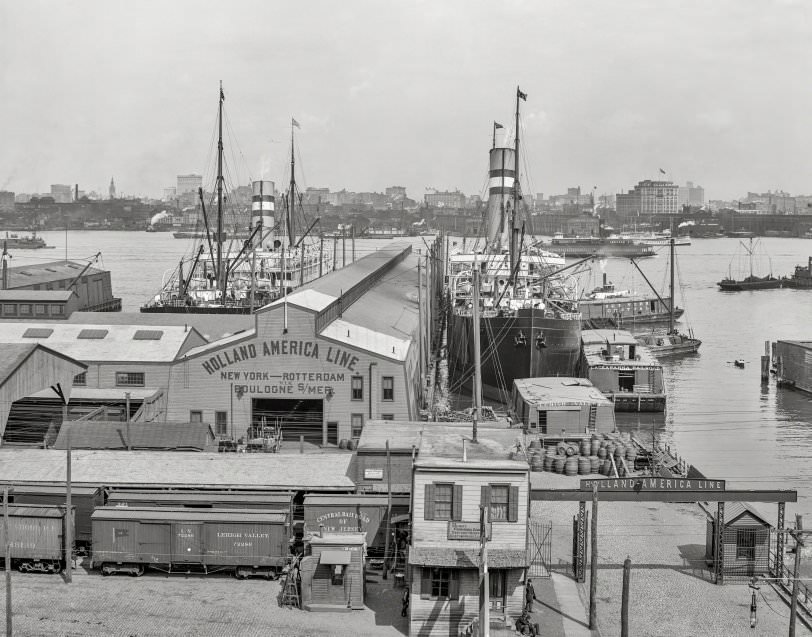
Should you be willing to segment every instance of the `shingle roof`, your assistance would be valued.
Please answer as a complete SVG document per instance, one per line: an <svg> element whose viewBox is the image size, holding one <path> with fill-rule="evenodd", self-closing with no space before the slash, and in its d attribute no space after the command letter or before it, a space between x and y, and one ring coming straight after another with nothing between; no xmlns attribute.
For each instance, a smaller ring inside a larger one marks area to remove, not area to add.
<svg viewBox="0 0 812 637"><path fill-rule="evenodd" d="M347 453L298 455L270 454L196 453L166 451L144 451L78 450L72 453L72 479L76 484L117 486L124 485L147 487L166 486L194 486L212 488L246 488L280 490L306 489L324 491L353 491L355 486L347 471L352 455ZM60 450L13 448L0 448L0 483L56 483L65 481L65 453Z"/></svg>
<svg viewBox="0 0 812 637"><path fill-rule="evenodd" d="M170 422L151 423L133 423L129 424L130 445L132 449L147 450L210 451L216 450L213 444L214 434L209 424L205 423ZM128 425L123 421L67 421L62 424L54 446L57 449L66 449L69 435L72 449L127 449L127 441Z"/></svg>
<svg viewBox="0 0 812 637"><path fill-rule="evenodd" d="M409 564L421 566L453 567L462 568L478 568L480 563L480 553L478 549L455 549L449 546L437 547L414 546L409 549ZM488 548L488 568L522 568L528 566L529 562L526 551L513 549L492 549Z"/></svg>
<svg viewBox="0 0 812 637"><path fill-rule="evenodd" d="M726 504L724 517L726 525L731 523L743 514L748 513L762 522L766 525L773 526L766 518L753 504L746 502L732 502Z"/></svg>

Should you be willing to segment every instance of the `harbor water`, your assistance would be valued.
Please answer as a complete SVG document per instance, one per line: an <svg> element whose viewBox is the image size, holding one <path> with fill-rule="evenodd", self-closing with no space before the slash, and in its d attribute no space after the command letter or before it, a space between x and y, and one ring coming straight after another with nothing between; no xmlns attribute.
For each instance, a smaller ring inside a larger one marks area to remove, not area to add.
<svg viewBox="0 0 812 637"><path fill-rule="evenodd" d="M677 326L684 331L690 327L703 344L698 355L662 361L668 397L667 412L660 415L618 414L619 428L631 432L643 442L655 438L669 445L708 477L728 480L729 488L798 489L799 505L788 507L788 520L795 511L812 519L812 396L760 382L760 360L766 340L812 340L812 290L783 289L728 293L719 291L715 283L725 276L740 247L738 239L719 239L695 239L692 245L678 247L677 305L687 309ZM124 311L133 312L159 291L162 277L195 249L194 241L174 239L170 233L73 231L40 233L53 250L13 251L12 266L66 258L77 259L88 259L101 250L99 265L111 271L114 295L122 297ZM763 238L763 253L770 256L773 276L789 275L812 254L812 241L801 239ZM609 259L593 264L592 275L578 275L582 288L596 288L604 271L617 288L648 292L646 285L627 259ZM638 261L649 280L665 295L668 287L668 247L661 247L655 257ZM356 259L389 242L380 238L356 241ZM756 274L766 274L770 263L762 261ZM774 519L774 506L763 505L764 512ZM736 358L746 361L743 370L733 365ZM342 264L340 239L336 263ZM420 245L420 238L411 238L413 244ZM346 243L348 254L352 247L349 238Z"/></svg>

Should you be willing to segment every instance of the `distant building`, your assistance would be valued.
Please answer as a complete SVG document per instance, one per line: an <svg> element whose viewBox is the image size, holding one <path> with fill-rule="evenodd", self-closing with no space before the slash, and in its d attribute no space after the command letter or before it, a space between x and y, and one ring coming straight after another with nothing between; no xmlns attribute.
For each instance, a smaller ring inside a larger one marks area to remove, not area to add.
<svg viewBox="0 0 812 637"><path fill-rule="evenodd" d="M4 191L0 191L0 212L13 212L15 208L15 193L10 191L6 191L2 190Z"/></svg>
<svg viewBox="0 0 812 637"><path fill-rule="evenodd" d="M466 202L466 198L464 194L457 190L453 191L431 191L424 194L424 201L426 206L434 208L440 207L463 208Z"/></svg>
<svg viewBox="0 0 812 637"><path fill-rule="evenodd" d="M65 204L73 202L73 189L70 185L54 184L50 188L50 196L53 197L55 203Z"/></svg>
<svg viewBox="0 0 812 637"><path fill-rule="evenodd" d="M786 192L780 191L769 191L766 193L760 193L748 192L747 197L740 202L740 209L742 204L757 204L756 209L766 214L794 214L798 213L796 198Z"/></svg>
<svg viewBox="0 0 812 637"><path fill-rule="evenodd" d="M392 199L406 198L406 188L401 186L392 186L385 189L385 194L387 198Z"/></svg>
<svg viewBox="0 0 812 637"><path fill-rule="evenodd" d="M32 195L28 193L19 193L15 195L15 203L27 203L31 201Z"/></svg>
<svg viewBox="0 0 812 637"><path fill-rule="evenodd" d="M622 217L676 214L679 210L678 186L670 181L663 181L645 180L638 183L633 190L629 190L626 194L617 194L616 199L616 207L618 216Z"/></svg>
<svg viewBox="0 0 812 637"><path fill-rule="evenodd" d="M177 187L167 187L163 189L163 195L162 200L166 202L172 201L176 198L177 194Z"/></svg>
<svg viewBox="0 0 812 637"><path fill-rule="evenodd" d="M198 189L202 187L202 175L192 174L185 175L177 175L177 181L176 194L181 195L188 192L193 192L197 193Z"/></svg>
<svg viewBox="0 0 812 637"><path fill-rule="evenodd" d="M678 188L678 204L681 209L684 205L700 207L704 205L704 189L700 186L694 186L693 182L689 181L685 185Z"/></svg>
<svg viewBox="0 0 812 637"><path fill-rule="evenodd" d="M112 200L116 199L116 188L113 177L111 177L111 182L110 182L108 194L109 194L109 199Z"/></svg>

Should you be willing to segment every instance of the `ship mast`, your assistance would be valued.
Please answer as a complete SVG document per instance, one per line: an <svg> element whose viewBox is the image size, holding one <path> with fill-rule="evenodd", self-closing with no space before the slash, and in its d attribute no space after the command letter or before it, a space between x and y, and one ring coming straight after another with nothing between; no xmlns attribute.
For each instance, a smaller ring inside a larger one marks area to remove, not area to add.
<svg viewBox="0 0 812 637"><path fill-rule="evenodd" d="M669 312L669 333L674 332L674 294L675 252L675 241L672 235L669 240L670 250L670 289Z"/></svg>
<svg viewBox="0 0 812 637"><path fill-rule="evenodd" d="M509 244L511 281L519 258L519 252L517 244L516 229L516 217L520 200L519 169L520 133L519 128L520 100L526 100L526 94L522 92L519 86L517 86L515 120L514 161L513 205L511 211Z"/></svg>
<svg viewBox="0 0 812 637"><path fill-rule="evenodd" d="M289 243L289 247L293 247L295 236L292 221L292 217L295 200L295 170L294 147L294 127L299 125L293 118L291 121L291 162L290 181L288 197L288 203L285 220Z"/></svg>
<svg viewBox="0 0 812 637"><path fill-rule="evenodd" d="M222 81L220 81L220 89L218 113L218 127L219 131L218 140L218 163L217 186L218 207L217 210L217 235L216 239L217 245L217 271L218 290L221 295L222 301L225 305L226 291L226 284L222 262L223 224L222 210L223 196L223 134L222 119L224 96L222 85Z"/></svg>

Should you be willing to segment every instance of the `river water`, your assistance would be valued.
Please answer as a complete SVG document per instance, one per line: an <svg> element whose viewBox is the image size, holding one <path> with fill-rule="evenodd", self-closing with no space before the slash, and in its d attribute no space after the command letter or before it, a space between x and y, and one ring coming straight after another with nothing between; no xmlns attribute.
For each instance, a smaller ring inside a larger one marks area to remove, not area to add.
<svg viewBox="0 0 812 637"><path fill-rule="evenodd" d="M696 239L691 246L678 247L679 287L676 304L687 309L678 326L691 329L704 342L698 355L663 362L669 404L665 415L619 415L619 428L632 431L642 440L658 439L675 447L679 453L709 477L729 480L729 487L798 489L800 503L787 509L788 519L794 511L812 518L812 396L760 382L759 362L766 340L812 340L812 290L786 289L731 293L720 292L714 284L739 264L740 243L738 239ZM159 290L164 273L174 268L181 257L193 253L194 241L174 239L170 233L70 231L40 233L53 250L14 251L12 266L66 258L79 259L87 259L101 250L100 265L111 270L114 294L122 297L124 311L133 312ZM812 241L800 239L762 238L762 252L770 257L773 275L788 275L812 254ZM594 266L594 275L580 275L583 288L597 287L603 270L619 289L646 290L645 284L626 259L608 259ZM667 289L668 260L667 248L661 248L656 257L639 261L649 280L662 291ZM383 240L357 240L356 258L388 243ZM757 261L758 274L765 274L770 265L765 257ZM734 358L747 361L744 370L733 366ZM774 519L774 510L763 505L764 512Z"/></svg>

